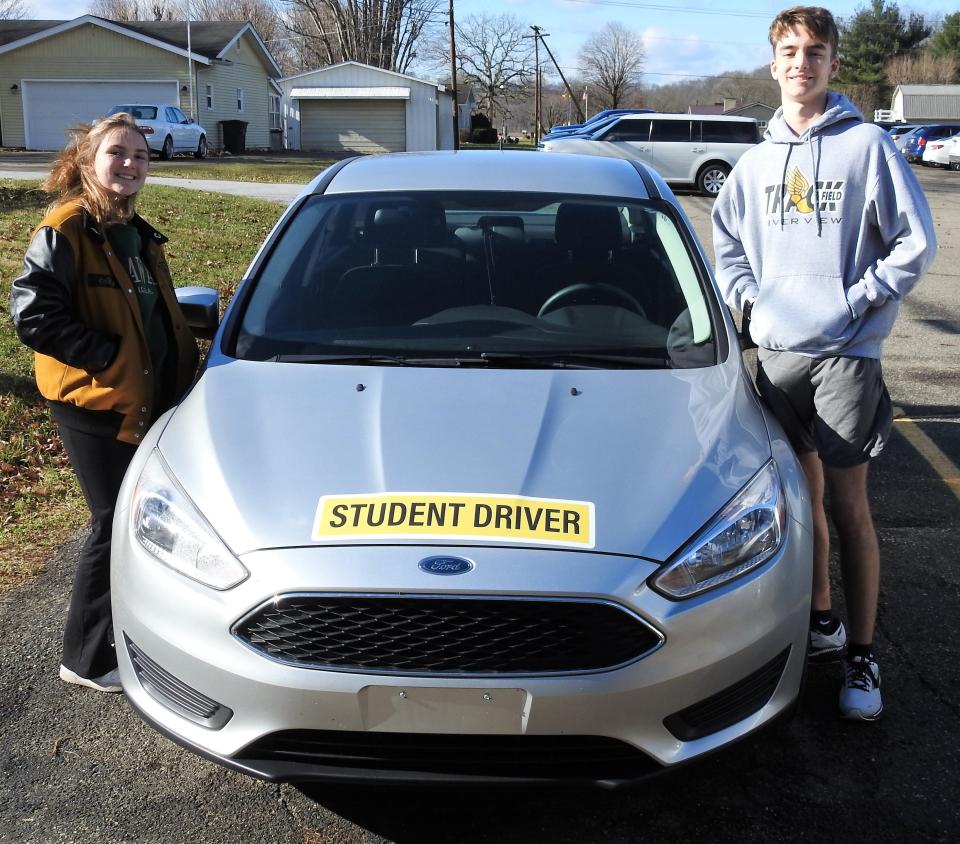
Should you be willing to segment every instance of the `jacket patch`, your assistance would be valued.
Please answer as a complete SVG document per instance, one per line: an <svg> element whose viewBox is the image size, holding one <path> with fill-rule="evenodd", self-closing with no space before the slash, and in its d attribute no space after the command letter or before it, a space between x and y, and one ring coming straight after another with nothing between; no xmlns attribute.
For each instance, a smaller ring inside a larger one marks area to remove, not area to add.
<svg viewBox="0 0 960 844"><path fill-rule="evenodd" d="M103 274L95 274L91 273L86 276L87 287L115 288L119 288L119 284L111 275Z"/></svg>

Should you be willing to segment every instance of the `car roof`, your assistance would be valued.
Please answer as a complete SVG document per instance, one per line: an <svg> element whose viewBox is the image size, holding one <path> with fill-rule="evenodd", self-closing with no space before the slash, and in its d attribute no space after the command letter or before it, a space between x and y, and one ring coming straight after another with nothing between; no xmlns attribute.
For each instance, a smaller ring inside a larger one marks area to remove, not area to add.
<svg viewBox="0 0 960 844"><path fill-rule="evenodd" d="M387 191L519 191L624 197L641 199L649 196L644 179L633 162L622 159L573 154L561 155L522 151L473 150L400 153L359 157L351 160L335 173L325 188L325 193L345 193ZM670 192L658 177L653 177L658 189L668 196ZM309 187L312 192L325 180L322 173ZM639 164L646 175L649 169Z"/></svg>
<svg viewBox="0 0 960 844"><path fill-rule="evenodd" d="M669 113L654 112L643 114L627 114L619 115L619 119L624 121L644 119L689 120L700 120L732 122L756 122L755 118L743 116L731 115L702 115L678 113Z"/></svg>

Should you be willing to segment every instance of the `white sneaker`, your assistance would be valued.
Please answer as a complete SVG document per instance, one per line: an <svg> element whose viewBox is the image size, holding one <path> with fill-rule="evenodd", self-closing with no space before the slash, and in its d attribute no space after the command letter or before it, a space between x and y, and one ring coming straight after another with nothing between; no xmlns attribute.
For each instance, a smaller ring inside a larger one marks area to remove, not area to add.
<svg viewBox="0 0 960 844"><path fill-rule="evenodd" d="M62 665L59 672L60 679L65 682L84 686L101 692L112 693L122 692L122 687L120 681L119 672L116 668L97 678L84 678Z"/></svg>
<svg viewBox="0 0 960 844"><path fill-rule="evenodd" d="M808 662L826 662L839 661L845 653L847 637L844 625L837 619L837 628L831 633L825 633L816 626L811 627L809 636L808 653Z"/></svg>
<svg viewBox="0 0 960 844"><path fill-rule="evenodd" d="M848 720L875 721L880 717L883 707L880 690L881 682L878 664L871 658L856 656L847 658L844 663L844 679L839 699L840 716Z"/></svg>

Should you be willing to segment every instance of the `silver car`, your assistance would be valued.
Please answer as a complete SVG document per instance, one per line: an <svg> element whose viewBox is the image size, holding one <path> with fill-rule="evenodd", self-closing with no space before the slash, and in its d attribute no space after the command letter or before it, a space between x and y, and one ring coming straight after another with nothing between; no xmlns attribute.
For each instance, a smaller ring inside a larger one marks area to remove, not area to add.
<svg viewBox="0 0 960 844"><path fill-rule="evenodd" d="M161 160L169 160L177 153L188 153L199 159L206 158L208 151L207 131L192 119L186 116L178 107L167 104L141 104L118 104L107 111L107 116L121 112L130 113L146 138L151 151L158 153Z"/></svg>
<svg viewBox="0 0 960 844"><path fill-rule="evenodd" d="M662 178L641 164L610 158L480 151L372 156L340 162L322 173L289 207L252 262L189 395L146 434L124 481L114 527L112 586L116 645L126 697L147 722L182 745L231 768L270 780L371 779L406 781L625 783L704 756L790 713L798 700L806 659L812 564L809 502L801 471L783 433L758 400L741 357L736 331L686 216ZM205 295L193 289L187 317L196 325Z"/></svg>

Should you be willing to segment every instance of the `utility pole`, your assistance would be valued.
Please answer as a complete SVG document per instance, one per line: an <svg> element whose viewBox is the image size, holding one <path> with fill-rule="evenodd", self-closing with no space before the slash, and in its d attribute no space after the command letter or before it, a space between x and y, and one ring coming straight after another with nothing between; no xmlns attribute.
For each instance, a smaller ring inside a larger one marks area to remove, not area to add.
<svg viewBox="0 0 960 844"><path fill-rule="evenodd" d="M581 123L584 121L583 113L569 85L553 55L544 39L550 33L542 34L540 32L539 27L533 27L537 34L538 38L542 43L547 52L565 87L567 92L577 109L578 117Z"/></svg>
<svg viewBox="0 0 960 844"><path fill-rule="evenodd" d="M449 0L448 6L449 16L449 32L451 75L451 86L453 105L453 150L459 150L459 119L458 96L454 16L454 0Z"/></svg>
<svg viewBox="0 0 960 844"><path fill-rule="evenodd" d="M540 27L535 25L530 25L535 35L526 37L533 37L535 44L535 110L534 143L538 145L540 138L540 134L541 122L540 118L541 112L541 85L539 55Z"/></svg>

